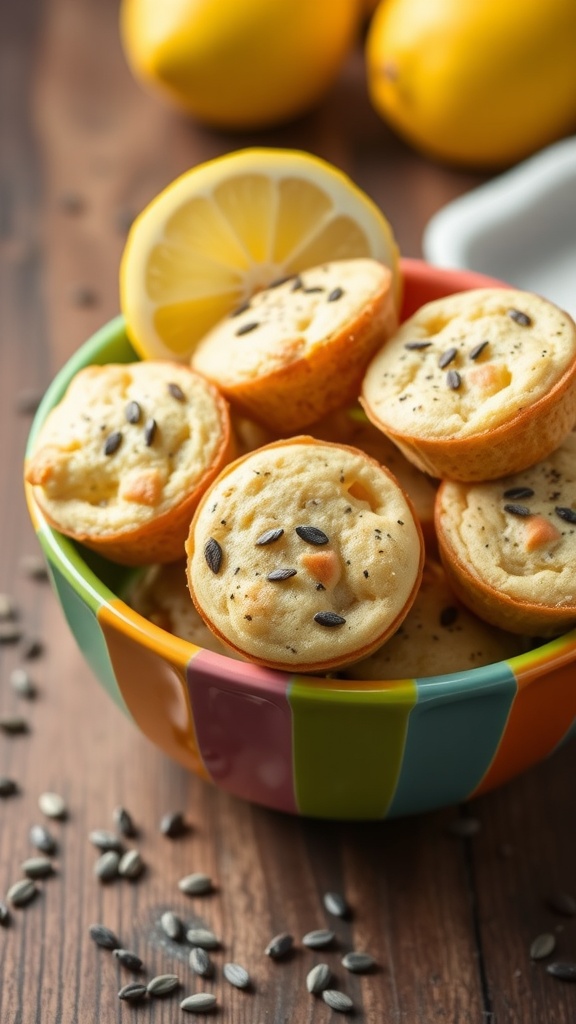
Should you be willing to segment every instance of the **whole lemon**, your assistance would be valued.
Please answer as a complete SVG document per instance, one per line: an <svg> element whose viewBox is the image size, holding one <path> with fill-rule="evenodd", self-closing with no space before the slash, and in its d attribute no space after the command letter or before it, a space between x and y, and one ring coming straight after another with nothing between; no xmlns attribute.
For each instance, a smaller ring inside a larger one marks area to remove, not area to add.
<svg viewBox="0 0 576 1024"><path fill-rule="evenodd" d="M489 168L511 164L576 128L576 0L382 0L371 22L366 43L368 87L374 107L385 120L418 149L447 163Z"/></svg>
<svg viewBox="0 0 576 1024"><path fill-rule="evenodd" d="M243 129L270 126L296 116L311 108L330 87L355 40L362 15L359 0L123 0L120 11L122 40L127 60L136 76L155 87L202 121L217 127Z"/></svg>

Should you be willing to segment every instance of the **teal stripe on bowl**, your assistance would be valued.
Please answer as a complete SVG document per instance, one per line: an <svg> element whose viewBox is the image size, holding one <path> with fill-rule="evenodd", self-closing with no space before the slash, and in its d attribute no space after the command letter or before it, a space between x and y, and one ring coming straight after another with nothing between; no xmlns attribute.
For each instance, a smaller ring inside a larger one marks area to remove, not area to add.
<svg viewBox="0 0 576 1024"><path fill-rule="evenodd" d="M506 727L509 713L517 691L517 681L507 661L475 670L482 680L480 684L474 681L475 672L417 679L417 701L410 714L403 760L396 790L388 813L390 817L428 810L462 801L478 786L492 761ZM455 696L455 688L470 686Z"/></svg>
<svg viewBox="0 0 576 1024"><path fill-rule="evenodd" d="M78 594L68 580L51 562L50 564L52 580L65 616L79 647L93 672L115 702L132 721L131 716L118 687L104 637L95 613Z"/></svg>

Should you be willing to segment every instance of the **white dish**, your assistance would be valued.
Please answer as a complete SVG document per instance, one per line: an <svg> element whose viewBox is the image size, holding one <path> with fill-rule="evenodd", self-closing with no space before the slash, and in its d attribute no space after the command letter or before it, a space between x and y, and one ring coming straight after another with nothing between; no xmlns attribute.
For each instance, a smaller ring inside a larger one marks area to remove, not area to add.
<svg viewBox="0 0 576 1024"><path fill-rule="evenodd" d="M496 178L451 202L431 218L423 235L423 252L428 261L442 267L471 269L506 281L515 286L540 293L576 316L576 135L549 147Z"/></svg>

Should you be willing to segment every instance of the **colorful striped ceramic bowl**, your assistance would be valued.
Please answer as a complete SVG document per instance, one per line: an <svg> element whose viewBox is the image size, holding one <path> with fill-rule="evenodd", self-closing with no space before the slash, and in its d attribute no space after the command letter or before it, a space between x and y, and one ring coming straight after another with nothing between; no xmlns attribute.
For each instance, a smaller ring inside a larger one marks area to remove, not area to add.
<svg viewBox="0 0 576 1024"><path fill-rule="evenodd" d="M103 561L48 527L29 492L29 507L66 619L93 672L117 704L155 745L202 777L241 797L289 813L345 819L376 819L413 813L463 801L493 788L547 756L567 737L576 721L576 631L509 661L445 676L365 682L293 676L246 664L203 650L168 633L137 614L117 596L125 587L129 571ZM59 400L72 376L84 365L135 360L120 317L103 328L76 353L58 375L43 400L32 429L31 441L50 408ZM467 288L496 283L470 272L437 270L417 261L404 260L406 316L427 300Z"/></svg>

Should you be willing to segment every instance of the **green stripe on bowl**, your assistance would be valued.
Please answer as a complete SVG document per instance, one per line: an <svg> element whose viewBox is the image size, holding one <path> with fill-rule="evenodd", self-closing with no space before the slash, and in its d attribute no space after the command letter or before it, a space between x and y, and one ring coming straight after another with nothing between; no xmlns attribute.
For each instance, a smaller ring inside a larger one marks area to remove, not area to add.
<svg viewBox="0 0 576 1024"><path fill-rule="evenodd" d="M389 809L389 817L415 813L461 802L479 785L490 766L506 728L509 714L517 692L517 680L506 661L467 672L416 680L418 694L417 701L410 714L404 759L394 798Z"/></svg>
<svg viewBox="0 0 576 1024"><path fill-rule="evenodd" d="M115 702L132 721L132 718L123 698L117 683L105 640L96 615L96 609L89 606L68 578L50 561L50 569L53 583L66 619L80 649L93 672Z"/></svg>
<svg viewBox="0 0 576 1024"><path fill-rule="evenodd" d="M295 792L299 812L304 815L344 819L375 819L384 817L393 796L402 762L409 714L417 697L415 682L411 680L375 684L315 681L302 677L295 677L289 688L288 697L292 709Z"/></svg>

